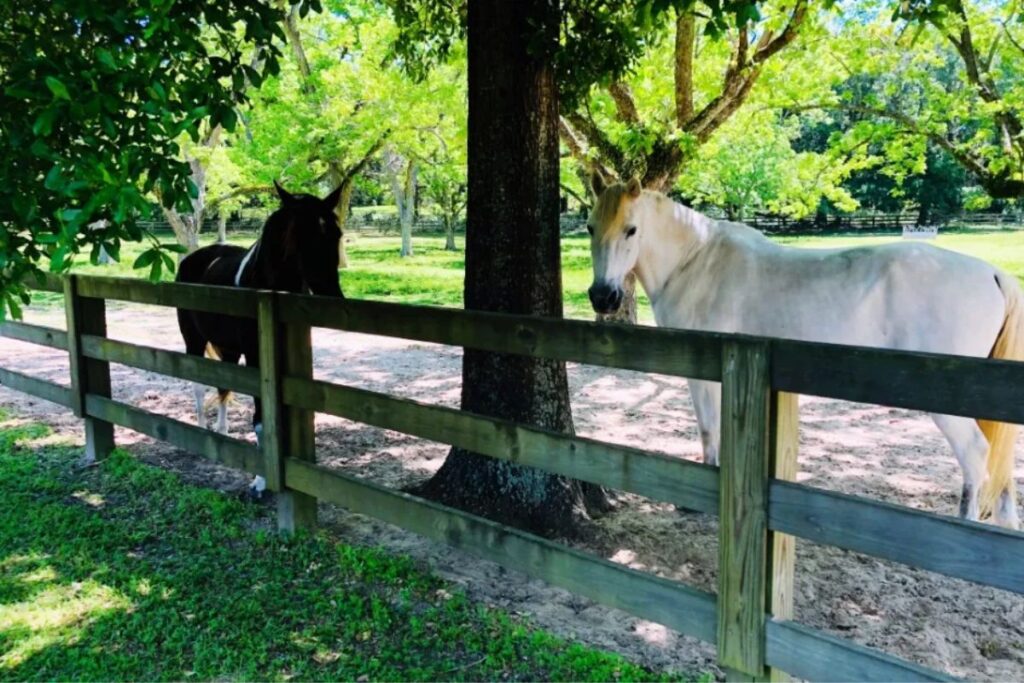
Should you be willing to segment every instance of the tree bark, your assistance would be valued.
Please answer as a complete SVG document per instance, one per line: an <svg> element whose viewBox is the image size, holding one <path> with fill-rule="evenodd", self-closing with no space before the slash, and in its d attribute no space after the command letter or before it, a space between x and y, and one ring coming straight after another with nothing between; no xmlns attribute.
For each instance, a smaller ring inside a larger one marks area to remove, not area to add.
<svg viewBox="0 0 1024 683"><path fill-rule="evenodd" d="M468 135L469 201L467 218L465 304L468 309L554 317L562 317L559 229L559 157L557 89L551 59L558 36L559 5L548 0L470 0L468 7ZM588 498L580 482L454 448L442 468L419 491L433 499L538 533L573 535L586 515ZM462 408L466 410L568 433L573 432L565 363L469 350L464 354ZM545 39L536 41L537 31L544 31ZM496 154L494 150L510 150L509 154Z"/></svg>
<svg viewBox="0 0 1024 683"><path fill-rule="evenodd" d="M457 249L455 239L455 219L446 212L444 218L446 239L445 248L446 251L456 251Z"/></svg>

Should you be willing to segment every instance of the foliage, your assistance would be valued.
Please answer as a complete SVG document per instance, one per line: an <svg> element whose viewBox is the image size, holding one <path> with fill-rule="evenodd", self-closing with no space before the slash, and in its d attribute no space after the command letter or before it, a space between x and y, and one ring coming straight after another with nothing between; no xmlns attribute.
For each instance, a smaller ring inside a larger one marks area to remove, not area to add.
<svg viewBox="0 0 1024 683"><path fill-rule="evenodd" d="M561 19L558 23L559 36L556 43L549 34L553 27L540 25L532 43L536 52L547 50L549 45L558 45L553 58L563 102L568 108L580 101L593 85L608 83L622 78L663 34L666 16L672 11L690 10L695 0L565 0L561 5ZM386 0L393 12L400 31L392 48L412 75L423 79L434 66L446 61L451 51L465 36L468 14L467 0ZM708 20L706 31L710 36L719 36L731 27L759 19L764 2L760 0L710 0L706 5Z"/></svg>
<svg viewBox="0 0 1024 683"><path fill-rule="evenodd" d="M833 154L794 150L792 142L799 132L799 122L793 117L783 121L771 110L748 111L738 115L701 149L684 171L678 185L681 192L699 203L722 207L731 220L742 220L757 211L803 218L815 212L823 198L842 210L853 210L858 203L842 185L850 173L863 165L862 159L847 161Z"/></svg>
<svg viewBox="0 0 1024 683"><path fill-rule="evenodd" d="M504 613L477 605L409 561L375 549L336 544L324 532L285 540L271 532L261 510L215 493L183 484L172 474L138 463L122 451L88 471L75 466L79 449L32 444L47 431L37 426L17 426L0 416L0 623L4 646L0 659L0 680L279 680L355 680L362 676L375 680L670 680L668 674L654 674L615 656L561 640Z"/></svg>
<svg viewBox="0 0 1024 683"><path fill-rule="evenodd" d="M147 193L156 190L168 206L185 205L197 189L189 183L190 167L178 158L182 133L195 138L203 121L232 130L247 79L257 83L263 75L242 62L247 49L261 50L265 72L277 72L281 12L264 0L227 0L215 4L199 0L137 0L128 4L117 0L54 0L29 6L5 2L0 9L0 165L7 170L0 191L0 294L15 316L24 291L20 283L45 260L55 272L67 268L77 251L91 249L91 259L98 259L101 247L116 258L122 241L144 238L134 219L148 209ZM156 241L150 263L163 263ZM304 7L319 7L319 0L305 0Z"/></svg>
<svg viewBox="0 0 1024 683"><path fill-rule="evenodd" d="M831 48L821 55L826 64L824 71L835 79L832 96L819 101L792 102L798 108L825 108L834 112L849 133L861 135L868 131L877 142L885 146L886 163L894 168L902 165L907 173L923 173L928 146L940 148L975 178L992 197L1012 198L1024 194L1024 91L1020 75L1024 67L1024 49L1020 2L993 3L971 0L945 0L940 3L902 3L894 18L875 6L847 18L835 27Z"/></svg>

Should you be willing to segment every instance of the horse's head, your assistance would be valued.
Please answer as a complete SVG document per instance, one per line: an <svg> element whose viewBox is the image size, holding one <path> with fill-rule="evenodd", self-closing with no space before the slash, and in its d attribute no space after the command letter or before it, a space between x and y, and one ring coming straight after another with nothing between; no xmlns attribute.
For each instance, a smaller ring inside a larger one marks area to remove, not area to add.
<svg viewBox="0 0 1024 683"><path fill-rule="evenodd" d="M640 181L635 178L624 184L618 183L606 186L599 173L595 172L591 178L591 187L596 201L588 221L588 230L591 236L591 247L594 276L593 283L588 292L594 310L599 313L613 313L618 310L623 300L623 279L635 268L640 252L641 227L636 205L642 191Z"/></svg>
<svg viewBox="0 0 1024 683"><path fill-rule="evenodd" d="M299 282L289 283L305 291L310 291L314 294L342 297L338 274L342 234L336 212L342 189L340 186L323 199L310 195L289 193L275 181L274 185L281 201L281 206L271 217L266 226L264 238L275 252L274 260L279 262L280 275L270 280L276 282L285 279L297 278Z"/></svg>

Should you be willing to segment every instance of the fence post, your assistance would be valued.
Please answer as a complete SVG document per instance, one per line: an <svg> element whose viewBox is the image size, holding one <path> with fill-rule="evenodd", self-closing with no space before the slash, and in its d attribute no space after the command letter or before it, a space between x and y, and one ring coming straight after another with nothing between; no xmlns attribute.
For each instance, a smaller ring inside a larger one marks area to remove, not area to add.
<svg viewBox="0 0 1024 683"><path fill-rule="evenodd" d="M85 461L90 462L105 458L114 448L114 424L86 415L86 397L90 394L108 398L111 396L111 382L108 362L85 357L82 353L81 339L84 334L106 337L105 300L81 297L78 292L78 276L70 275L63 279L68 339L68 345L73 407L76 416L83 417L85 422Z"/></svg>
<svg viewBox="0 0 1024 683"><path fill-rule="evenodd" d="M765 342L729 341L723 345L721 425L718 615L717 647L718 661L730 680L762 680L765 676L765 636L768 557L767 496L771 437L770 430L770 403L769 345Z"/></svg>
<svg viewBox="0 0 1024 683"><path fill-rule="evenodd" d="M798 469L799 395L781 392L771 392L769 474L777 480L795 481ZM793 615L793 593L795 562L795 537L769 530L767 546L769 552L767 594L768 613L775 619L791 619ZM783 682L792 680L786 673L774 668L769 668L769 677L771 681Z"/></svg>
<svg viewBox="0 0 1024 683"><path fill-rule="evenodd" d="M272 292L261 292L258 301L259 344L263 430L261 441L268 489L277 493L278 529L285 533L291 533L300 528L313 528L316 524L316 501L314 497L286 489L285 461L288 456L315 461L314 413L285 405L282 399L281 378L286 375L304 378L312 378L312 352L310 327L303 325L282 325L277 318L278 295Z"/></svg>

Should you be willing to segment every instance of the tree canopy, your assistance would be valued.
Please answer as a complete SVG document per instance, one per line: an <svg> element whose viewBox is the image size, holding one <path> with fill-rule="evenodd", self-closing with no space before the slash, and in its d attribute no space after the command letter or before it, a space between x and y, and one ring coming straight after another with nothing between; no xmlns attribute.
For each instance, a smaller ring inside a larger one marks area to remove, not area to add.
<svg viewBox="0 0 1024 683"><path fill-rule="evenodd" d="M43 259L56 271L67 266L74 252L91 247L94 259L102 248L116 256L122 240L143 239L134 219L149 208L148 193L158 191L165 205L185 204L196 192L187 163L179 157L182 133L196 140L203 124L234 129L247 81L258 82L279 69L280 9L259 0L227 0L223 2L148 0L55 0L27 5L6 2L0 10L0 129L3 133L0 162L6 170L0 192L0 291L8 308L16 311L24 293L21 283ZM253 70L243 59L252 50L260 50L264 71ZM319 9L319 0L307 0L303 10ZM149 258L157 269L164 260L156 252Z"/></svg>

